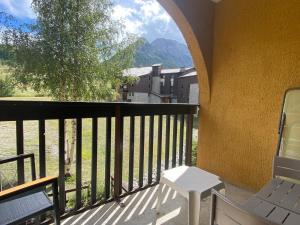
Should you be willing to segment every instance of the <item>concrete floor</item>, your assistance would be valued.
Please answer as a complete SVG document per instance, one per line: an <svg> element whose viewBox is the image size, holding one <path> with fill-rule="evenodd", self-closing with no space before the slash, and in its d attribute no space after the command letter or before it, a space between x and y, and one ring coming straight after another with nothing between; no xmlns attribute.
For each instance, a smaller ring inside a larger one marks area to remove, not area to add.
<svg viewBox="0 0 300 225"><path fill-rule="evenodd" d="M160 214L157 214L155 210L156 200L156 191L159 186L155 186L122 199L126 206L122 208L114 202L102 206L68 218L63 221L61 225L187 225L187 201L182 197L168 187L164 187L165 198L164 198ZM240 189L226 183L226 196L235 201L243 203L252 193ZM201 211L200 215L201 221L201 225L209 225L210 198L206 198L201 204Z"/></svg>

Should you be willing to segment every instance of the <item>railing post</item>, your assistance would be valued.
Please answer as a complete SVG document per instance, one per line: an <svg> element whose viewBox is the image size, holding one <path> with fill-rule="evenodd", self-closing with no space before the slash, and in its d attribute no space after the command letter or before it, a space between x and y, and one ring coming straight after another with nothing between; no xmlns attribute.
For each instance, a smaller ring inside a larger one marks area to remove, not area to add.
<svg viewBox="0 0 300 225"><path fill-rule="evenodd" d="M134 163L134 151L135 133L135 118L136 117L132 116L130 118L130 133L129 150L129 166L128 183L128 191L132 191L133 187Z"/></svg>
<svg viewBox="0 0 300 225"><path fill-rule="evenodd" d="M144 171L144 146L145 128L145 116L141 116L140 119L140 141L139 158L139 187L143 187Z"/></svg>
<svg viewBox="0 0 300 225"><path fill-rule="evenodd" d="M148 185L151 185L153 177L152 178L153 168L153 145L154 127L154 115L152 115L150 116L149 127L149 144L148 161Z"/></svg>
<svg viewBox="0 0 300 225"><path fill-rule="evenodd" d="M24 153L24 140L23 125L23 121L19 120L17 121L16 122L16 132L17 150L17 155L25 154ZM18 174L17 175L18 179L18 183L19 185L24 183L25 182L24 165L24 159L18 159L17 162L17 170Z"/></svg>
<svg viewBox="0 0 300 225"><path fill-rule="evenodd" d="M39 175L41 178L46 176L46 160L45 143L45 120L39 120Z"/></svg>
<svg viewBox="0 0 300 225"><path fill-rule="evenodd" d="M177 159L176 155L177 147L177 118L178 120L177 114L174 115L173 124L173 139L172 154L172 168L176 167L176 163Z"/></svg>
<svg viewBox="0 0 300 225"><path fill-rule="evenodd" d="M165 149L165 168L166 170L169 169L169 156L170 140L170 115L167 115L166 118L166 132Z"/></svg>
<svg viewBox="0 0 300 225"><path fill-rule="evenodd" d="M180 115L180 136L179 141L180 139L179 144L179 165L181 166L183 162L183 149L184 133L184 114Z"/></svg>
<svg viewBox="0 0 300 225"><path fill-rule="evenodd" d="M75 208L78 209L81 207L82 191L82 120L81 118L77 118L76 121L76 204Z"/></svg>
<svg viewBox="0 0 300 225"><path fill-rule="evenodd" d="M122 189L122 170L123 150L123 118L121 114L121 106L117 104L116 108L115 117L115 153L114 172L114 198L119 199L117 198L121 195Z"/></svg>
<svg viewBox="0 0 300 225"><path fill-rule="evenodd" d="M157 142L158 140L157 147L157 172L156 181L158 182L160 181L161 171L161 164L162 148L162 124L163 116L161 115L159 115L158 124L158 133Z"/></svg>
<svg viewBox="0 0 300 225"><path fill-rule="evenodd" d="M65 120L63 119L59 119L59 205L61 214L63 214L65 210L65 202L66 198L65 193Z"/></svg>
<svg viewBox="0 0 300 225"><path fill-rule="evenodd" d="M106 141L105 146L106 144L105 153L105 200L109 199L109 198L111 194L110 190L111 184L110 186L111 170L111 127L112 119L111 117L107 117L106 120Z"/></svg>
<svg viewBox="0 0 300 225"><path fill-rule="evenodd" d="M191 166L192 162L192 145L193 121L193 114L191 113L187 115L187 119L186 136L186 148L185 163L186 165Z"/></svg>
<svg viewBox="0 0 300 225"><path fill-rule="evenodd" d="M96 201L97 183L97 159L98 133L98 121L97 117L93 117L95 118L92 118L92 155L91 164L92 162L91 170L92 168L91 175L91 204L93 205Z"/></svg>

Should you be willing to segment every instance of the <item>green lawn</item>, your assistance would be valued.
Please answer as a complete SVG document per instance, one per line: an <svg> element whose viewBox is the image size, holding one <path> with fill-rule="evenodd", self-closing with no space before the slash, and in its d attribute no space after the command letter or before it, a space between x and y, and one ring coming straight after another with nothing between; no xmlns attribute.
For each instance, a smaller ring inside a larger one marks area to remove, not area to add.
<svg viewBox="0 0 300 225"><path fill-rule="evenodd" d="M47 175L58 175L58 120L46 120L46 161ZM83 119L82 142L82 156L83 160L82 171L82 177L84 184L89 184L91 179L91 151L92 126L91 119ZM0 154L0 158L10 156L16 154L16 141L15 122L0 122L0 143L1 149ZM37 172L39 168L38 153L38 121L24 121L24 143L25 153L34 153L36 157ZM106 123L105 118L99 118L98 121L99 134L98 139L98 160L97 177L99 186L103 188L105 165L105 151ZM129 149L129 118L125 118L124 121L123 170L123 179L125 183L128 179ZM138 179L139 151L140 119L136 116L135 129L135 139L134 176L136 180ZM149 129L149 117L146 117L145 124L145 154L144 161L145 169L144 167L145 174L147 173L148 163ZM158 116L155 117L154 138L154 147L153 168L156 168L157 156L157 133ZM71 169L72 178L67 183L66 188L75 188L75 163L73 163ZM114 155L114 119L112 122L112 151L111 170L113 175ZM12 178L16 170L15 165L2 169L1 171L6 171L5 175ZM162 162L164 162L165 148L165 122L163 122L163 137L162 144L163 148L162 157ZM24 98L26 97L18 98L14 97L12 98L3 98L1 99L14 100L44 100L47 98ZM173 132L173 119L171 120L170 145L170 159L171 157L172 142ZM29 179L30 171L29 163L26 163L27 178ZM178 128L177 147L179 144L179 125ZM68 198L73 198L71 193ZM101 192L101 188L99 188L99 192ZM194 138L196 141L196 136Z"/></svg>

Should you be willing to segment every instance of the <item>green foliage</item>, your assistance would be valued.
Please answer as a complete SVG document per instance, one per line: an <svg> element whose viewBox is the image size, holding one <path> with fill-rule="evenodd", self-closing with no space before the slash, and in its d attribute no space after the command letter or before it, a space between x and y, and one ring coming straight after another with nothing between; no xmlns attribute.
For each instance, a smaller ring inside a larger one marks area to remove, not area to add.
<svg viewBox="0 0 300 225"><path fill-rule="evenodd" d="M11 97L14 93L14 86L11 80L7 75L4 79L0 79L0 97Z"/></svg>
<svg viewBox="0 0 300 225"><path fill-rule="evenodd" d="M9 53L3 44L0 44L0 60L3 61L7 61L11 59L11 57Z"/></svg>
<svg viewBox="0 0 300 225"><path fill-rule="evenodd" d="M76 178L71 176L70 177L66 177L65 180L66 184L73 184L76 180Z"/></svg>
<svg viewBox="0 0 300 225"><path fill-rule="evenodd" d="M66 208L71 209L75 208L76 202L76 194L74 193L70 194L69 195L66 202Z"/></svg>
<svg viewBox="0 0 300 225"><path fill-rule="evenodd" d="M122 82L123 85L132 85L138 82L139 78L138 77L129 75L130 76L124 76Z"/></svg>
<svg viewBox="0 0 300 225"><path fill-rule="evenodd" d="M86 189L82 189L82 197L81 195L82 205L84 207L86 207L90 205L91 193L91 185L89 182L89 187ZM69 209L71 209L75 208L76 202L76 195L73 191L72 194L71 192L67 198L67 202L66 207ZM98 200L102 200L104 196L104 185L101 183L97 183L96 199Z"/></svg>
<svg viewBox="0 0 300 225"><path fill-rule="evenodd" d="M137 43L136 38L123 33L121 24L111 19L112 9L112 5L111 0L32 0L32 6L37 16L37 20L35 24L26 25L20 28L11 27L5 31L4 40L9 53L13 55L15 71L15 78L19 84L26 86L30 85L35 91L39 92L43 91L47 93L55 99L66 101L70 100L74 101L81 100L104 100L113 99L116 95L118 87L122 82L122 71L126 68L130 67L133 62L134 55Z"/></svg>

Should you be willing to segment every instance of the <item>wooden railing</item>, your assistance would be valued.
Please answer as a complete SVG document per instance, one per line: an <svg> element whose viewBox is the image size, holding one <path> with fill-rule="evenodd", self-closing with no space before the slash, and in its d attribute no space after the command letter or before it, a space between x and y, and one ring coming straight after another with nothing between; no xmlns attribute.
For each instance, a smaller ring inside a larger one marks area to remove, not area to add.
<svg viewBox="0 0 300 225"><path fill-rule="evenodd" d="M104 189L104 198L100 203L118 199L124 196L158 183L162 170L184 164L191 165L193 117L197 110L197 105L183 104L145 104L123 103L93 103L71 102L0 101L0 121L16 121L16 155L24 154L24 133L23 122L27 120L38 120L39 144L39 176L42 177L46 176L46 156L45 121L52 119L58 120L58 139L59 144L58 150L59 166L58 170L59 178L59 193L60 207L62 214L65 210L66 197L65 180L65 119L76 119L76 189L76 204L75 209L79 209L82 205L82 120L86 118L92 118L92 143L90 201L90 205L100 204L97 198L97 175L98 167L97 162L98 146L100 141L98 138L98 118L105 118L106 122L106 127L101 129L106 129L105 142L105 166ZM123 174L122 168L123 160L124 118L129 116L129 149L128 174L128 187L125 192L122 188ZM134 159L135 151L139 150L138 187L134 187ZM17 167L18 183L24 183L24 161L18 160ZM139 119L139 141L135 137L135 125L137 116ZM145 117L149 117L149 136L145 137ZM144 163L145 151L148 151L147 167L149 171L144 171L145 166ZM156 148L156 165L153 165L153 161L154 143L157 143ZM114 135L112 135L112 119L114 119L115 129ZM145 149L145 138L148 138L148 150ZM113 161L114 170L112 175L111 170L111 162ZM139 149L135 149L135 142L139 142ZM156 176L153 178L153 170L156 169ZM162 162L162 152L164 152L164 162ZM114 141L114 149L112 149L112 141ZM170 141L172 141L172 149L170 149ZM144 182L145 174L148 179ZM113 183L113 192L110 191ZM153 125L157 120L157 126ZM163 125L166 129L163 133ZM154 132L156 132L156 138L154 138ZM170 138L170 132L174 133ZM164 135L164 147L162 141ZM114 152L114 160L111 159Z"/></svg>

